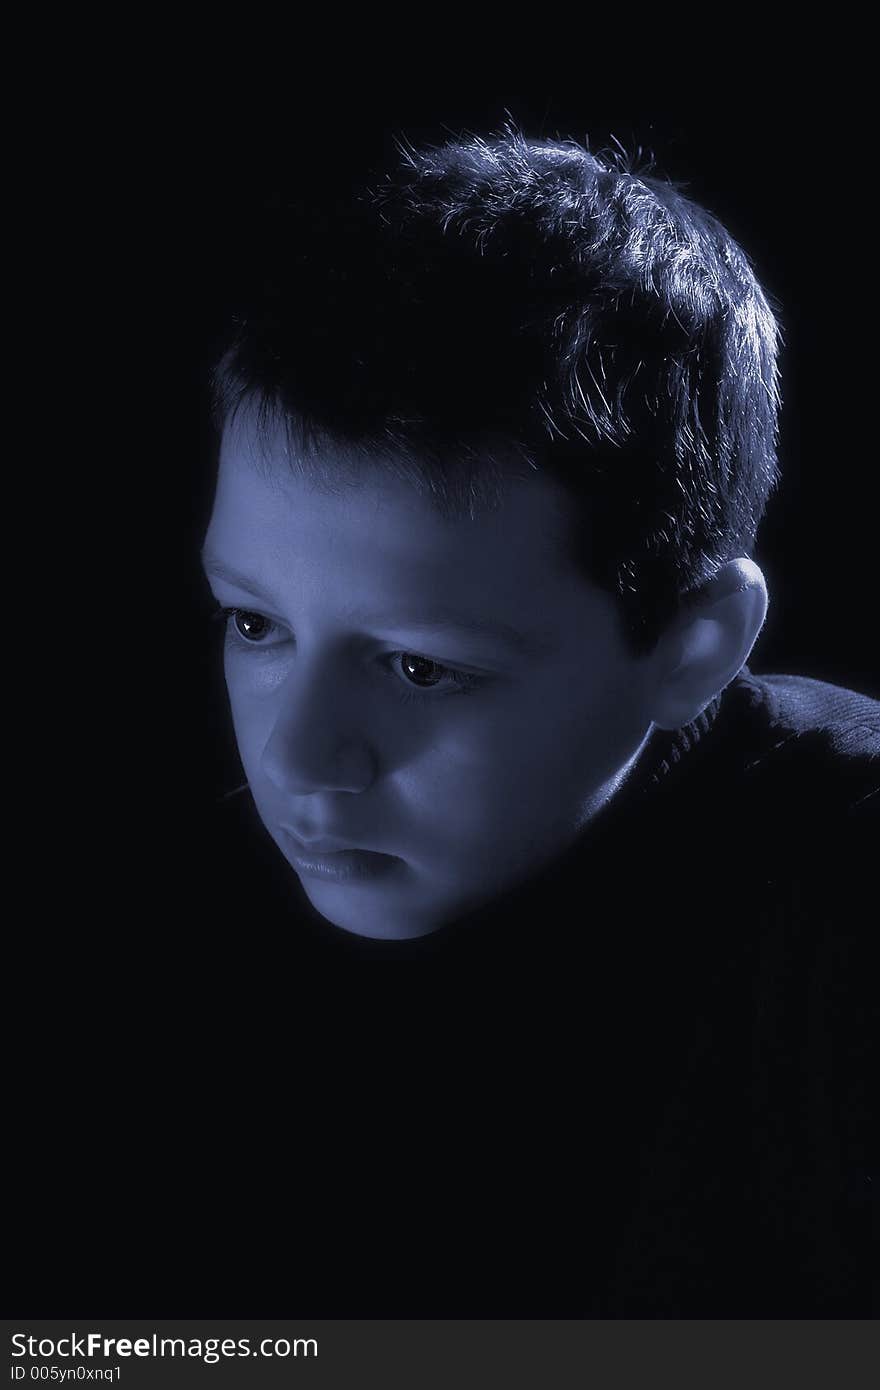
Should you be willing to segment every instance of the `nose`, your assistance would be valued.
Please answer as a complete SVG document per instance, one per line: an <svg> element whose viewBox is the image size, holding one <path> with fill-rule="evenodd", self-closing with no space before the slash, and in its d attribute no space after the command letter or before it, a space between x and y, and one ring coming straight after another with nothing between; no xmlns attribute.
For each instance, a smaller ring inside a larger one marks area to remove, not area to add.
<svg viewBox="0 0 880 1390"><path fill-rule="evenodd" d="M363 731L358 730L350 692L345 691L342 678L316 677L297 669L280 690L278 712L262 754L261 765L264 774L286 797L326 791L363 792L375 779L377 765L375 753Z"/></svg>

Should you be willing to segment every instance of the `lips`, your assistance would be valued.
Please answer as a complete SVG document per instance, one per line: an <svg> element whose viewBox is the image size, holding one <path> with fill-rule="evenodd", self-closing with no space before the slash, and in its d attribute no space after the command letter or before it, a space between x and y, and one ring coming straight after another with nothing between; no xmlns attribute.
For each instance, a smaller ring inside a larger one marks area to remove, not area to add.
<svg viewBox="0 0 880 1390"><path fill-rule="evenodd" d="M402 866L395 857L383 853L352 848L342 840L324 839L304 842L287 827L280 827L290 847L287 857L298 874L334 882L364 882L381 877Z"/></svg>

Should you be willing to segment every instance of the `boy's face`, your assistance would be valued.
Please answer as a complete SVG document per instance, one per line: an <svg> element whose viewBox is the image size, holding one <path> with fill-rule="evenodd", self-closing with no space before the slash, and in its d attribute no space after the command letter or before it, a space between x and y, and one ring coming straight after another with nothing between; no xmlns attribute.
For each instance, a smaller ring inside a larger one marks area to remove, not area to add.
<svg viewBox="0 0 880 1390"><path fill-rule="evenodd" d="M318 913L341 928L368 937L401 938L423 935L501 893L566 849L617 784L649 731L650 662L628 654L611 599L561 559L565 501L544 478L510 483L502 507L472 520L445 521L412 487L374 470L331 491L290 471L282 432L261 470L247 415L224 436L216 495L204 552L215 598L238 613L226 630L225 672L240 755L260 816Z"/></svg>

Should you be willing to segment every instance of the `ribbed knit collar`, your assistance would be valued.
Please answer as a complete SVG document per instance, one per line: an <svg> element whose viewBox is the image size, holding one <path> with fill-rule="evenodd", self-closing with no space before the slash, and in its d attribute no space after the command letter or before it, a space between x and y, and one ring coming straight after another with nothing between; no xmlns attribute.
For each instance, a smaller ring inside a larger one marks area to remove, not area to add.
<svg viewBox="0 0 880 1390"><path fill-rule="evenodd" d="M625 789L626 793L647 795L670 775L706 737L718 718L724 693L716 696L694 720L674 731L655 730L640 757Z"/></svg>

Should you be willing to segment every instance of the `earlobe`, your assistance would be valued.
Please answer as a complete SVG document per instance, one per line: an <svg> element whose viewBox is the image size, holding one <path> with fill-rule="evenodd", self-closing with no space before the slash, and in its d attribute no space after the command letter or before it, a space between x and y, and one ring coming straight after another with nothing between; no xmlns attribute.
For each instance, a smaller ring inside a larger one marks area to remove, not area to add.
<svg viewBox="0 0 880 1390"><path fill-rule="evenodd" d="M768 597L763 573L753 561L742 558L728 562L683 613L660 644L658 655L660 675L655 692L652 720L659 728L674 730L694 720L718 693L732 681L746 663L766 617Z"/></svg>

